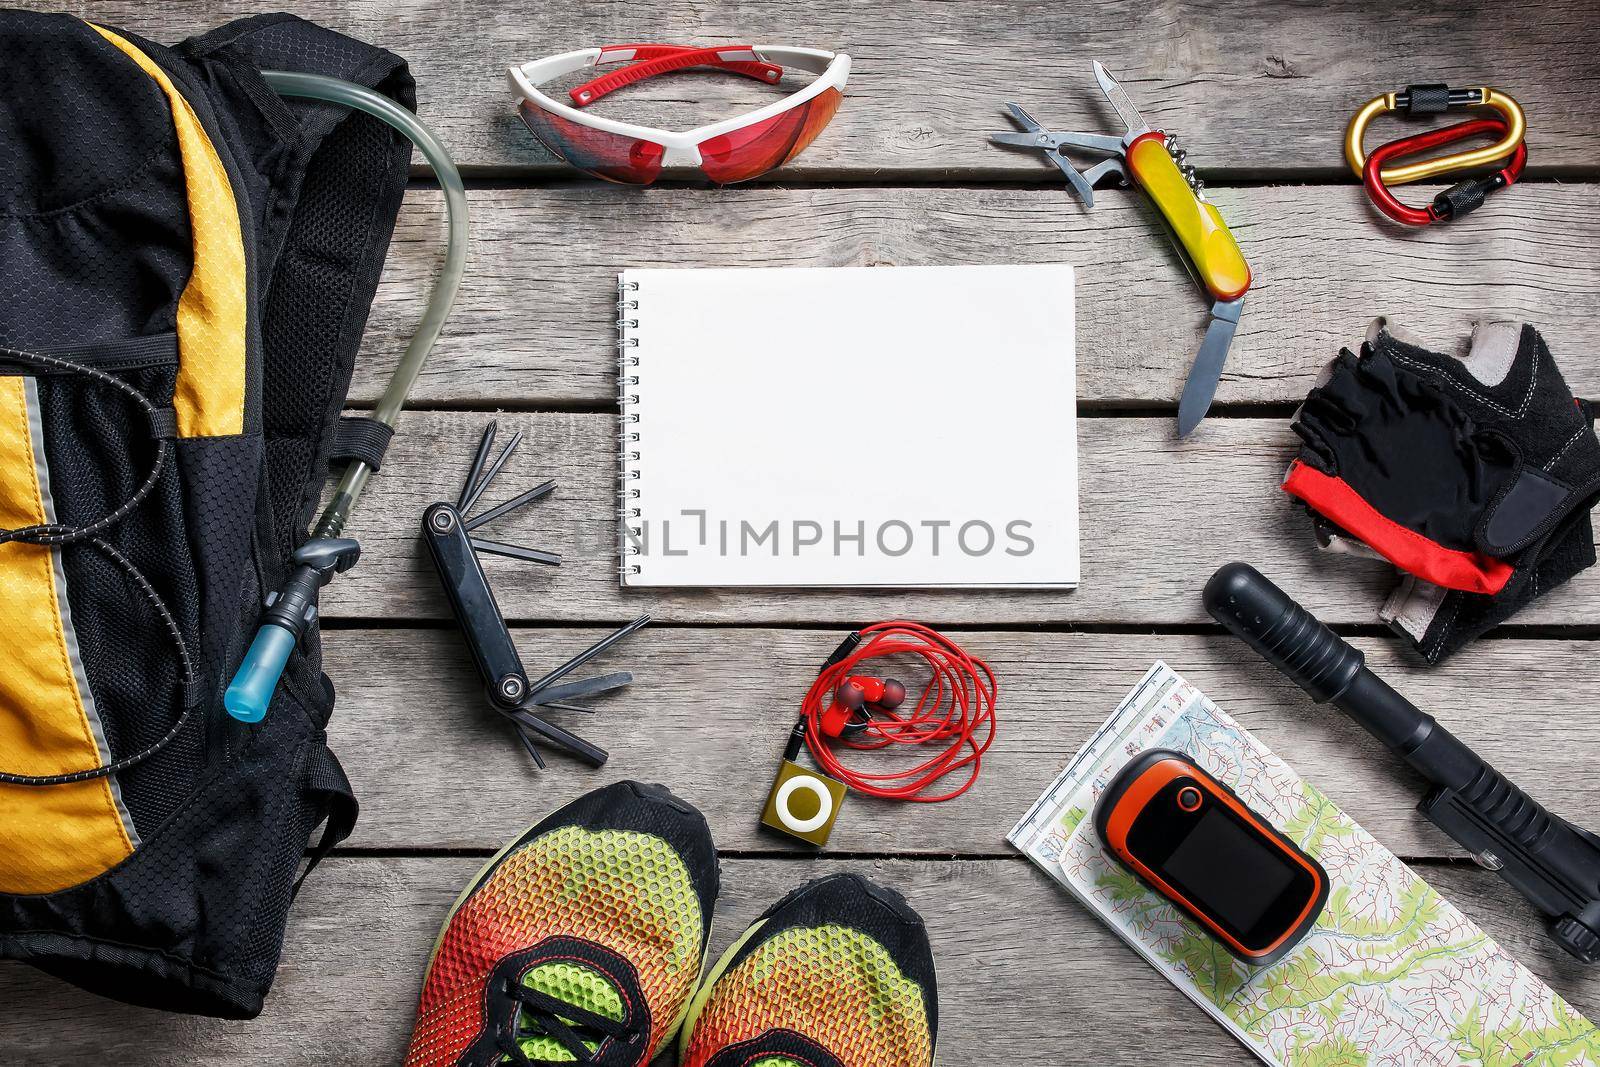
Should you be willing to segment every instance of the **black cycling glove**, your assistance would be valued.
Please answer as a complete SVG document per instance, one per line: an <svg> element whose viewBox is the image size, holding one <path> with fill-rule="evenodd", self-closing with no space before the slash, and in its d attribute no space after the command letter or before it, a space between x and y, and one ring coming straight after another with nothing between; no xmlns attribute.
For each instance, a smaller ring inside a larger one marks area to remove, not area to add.
<svg viewBox="0 0 1600 1067"><path fill-rule="evenodd" d="M1353 541L1388 560L1408 576L1380 613L1434 663L1596 561L1588 511L1600 494L1600 448L1587 407L1574 399L1536 329L1511 323L1488 323L1475 332L1471 353L1462 361L1401 340L1379 321L1358 355L1343 351L1308 396L1293 425L1304 443L1282 486L1311 509L1321 542L1332 547Z"/></svg>

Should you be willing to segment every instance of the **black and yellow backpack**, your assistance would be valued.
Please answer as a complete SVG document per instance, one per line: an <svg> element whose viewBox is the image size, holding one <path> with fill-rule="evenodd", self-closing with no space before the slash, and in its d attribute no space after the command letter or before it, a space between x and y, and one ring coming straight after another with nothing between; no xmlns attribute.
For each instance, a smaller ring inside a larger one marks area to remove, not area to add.
<svg viewBox="0 0 1600 1067"><path fill-rule="evenodd" d="M334 701L313 626L290 660L267 718L251 726L222 714L221 695L307 527L332 459L355 453L339 416L406 182L411 144L378 122L334 106L283 101L263 83L263 68L328 74L374 88L411 109L414 83L400 57L285 15L244 19L170 49L68 16L0 10L0 621L0 956L20 959L99 994L161 1008L235 1018L258 1014L276 968L296 876L313 831L326 824L313 859L351 831L357 803L324 734Z"/></svg>

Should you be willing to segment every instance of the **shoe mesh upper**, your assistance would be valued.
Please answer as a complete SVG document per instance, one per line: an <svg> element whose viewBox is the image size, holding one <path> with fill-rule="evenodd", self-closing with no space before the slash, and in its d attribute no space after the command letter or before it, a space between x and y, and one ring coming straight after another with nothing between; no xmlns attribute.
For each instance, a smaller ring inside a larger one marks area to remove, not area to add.
<svg viewBox="0 0 1600 1067"><path fill-rule="evenodd" d="M719 978L690 1035L681 1067L701 1067L720 1050L780 1028L811 1039L849 1067L926 1067L932 1060L933 1040L920 985L905 976L883 944L859 930L832 924L790 928L773 934ZM773 1057L773 1062L787 1066L788 1057Z"/></svg>
<svg viewBox="0 0 1600 1067"><path fill-rule="evenodd" d="M438 1067L454 1063L484 1028L485 983L499 960L553 937L584 939L612 951L632 964L650 1013L652 1054L671 1033L699 975L702 959L702 908L689 871L680 854L661 837L633 831L593 830L570 824L554 828L512 851L482 885L468 895L448 924L425 981L407 1067ZM590 968L535 965L522 980L551 995L609 1017L627 993L605 982ZM539 1041L524 1050L559 1062L572 1057L552 1043Z"/></svg>

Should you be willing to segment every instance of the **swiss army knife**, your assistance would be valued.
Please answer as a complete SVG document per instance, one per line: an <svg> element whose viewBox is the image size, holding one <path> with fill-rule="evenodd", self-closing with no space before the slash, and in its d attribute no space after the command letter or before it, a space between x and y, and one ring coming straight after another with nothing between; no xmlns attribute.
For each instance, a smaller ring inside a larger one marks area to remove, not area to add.
<svg viewBox="0 0 1600 1067"><path fill-rule="evenodd" d="M1251 280L1251 271L1218 209L1205 199L1202 185L1173 136L1150 128L1122 88L1098 61L1093 64L1096 80L1127 129L1123 136L1047 131L1014 102L1006 105L1022 130L991 134L992 141L1002 145L1039 150L1062 172L1071 188L1088 209L1093 207L1093 185L1108 175L1116 175L1122 183L1136 185L1152 199L1179 242L1199 283L1212 298L1211 317L1178 406L1178 433L1185 437L1200 423L1211 405ZM1081 172L1062 152L1067 148L1106 154L1110 157Z"/></svg>

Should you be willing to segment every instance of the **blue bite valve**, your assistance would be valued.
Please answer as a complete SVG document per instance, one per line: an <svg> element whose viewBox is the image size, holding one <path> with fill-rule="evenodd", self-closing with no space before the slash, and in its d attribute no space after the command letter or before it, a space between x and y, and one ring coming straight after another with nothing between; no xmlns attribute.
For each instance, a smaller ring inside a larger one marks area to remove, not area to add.
<svg viewBox="0 0 1600 1067"><path fill-rule="evenodd" d="M266 624L259 629L238 670L224 695L224 705L229 714L242 722L255 723L263 719L284 667L296 643L296 637L291 631L275 624Z"/></svg>
<svg viewBox="0 0 1600 1067"><path fill-rule="evenodd" d="M260 628L225 693L223 702L228 713L242 722L254 723L262 721L289 656L317 615L319 590L337 574L349 569L359 559L359 544L347 538L312 538L293 554L297 566L281 590L268 595Z"/></svg>

